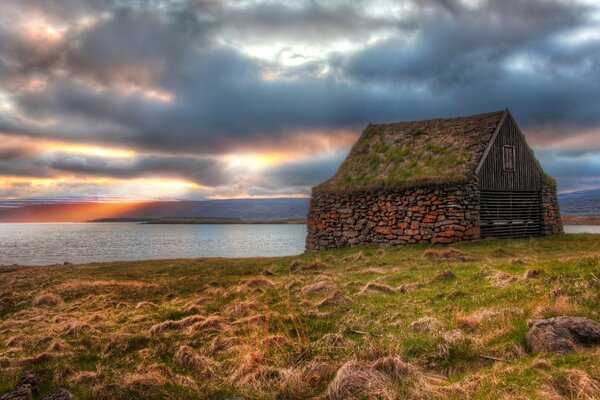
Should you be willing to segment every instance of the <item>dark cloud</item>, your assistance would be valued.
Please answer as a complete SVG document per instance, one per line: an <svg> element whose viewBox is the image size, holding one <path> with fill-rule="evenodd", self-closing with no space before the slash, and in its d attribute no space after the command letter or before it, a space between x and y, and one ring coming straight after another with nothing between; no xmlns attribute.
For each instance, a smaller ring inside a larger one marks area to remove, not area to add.
<svg viewBox="0 0 600 400"><path fill-rule="evenodd" d="M582 130L600 126L600 114L596 111L600 90L600 41L572 39L573 30L594 27L596 11L582 4L557 0L461 2L457 0L439 0L392 2L344 1L248 2L243 5L227 1L57 1L8 1L0 5L0 129L28 136L128 147L156 155L143 155L130 162L87 158L36 159L28 168L37 168L40 176L51 170L122 177L154 175L179 176L209 185L244 185L228 175L225 166L206 159L241 150L295 146L311 131L334 132L344 129L359 131L366 123L467 114L510 107L526 134L544 129L548 137L559 138L575 135L564 126ZM337 156L300 163L290 163L268 171L249 189L257 193L301 190L331 175L341 158ZM61 28L53 41L31 40L17 24L26 20L19 10ZM576 168L592 168L597 157L580 156ZM277 50L273 56L261 56L260 46ZM2 91L9 94L10 107L2 109ZM3 169L16 173L27 168L4 165ZM41 89L31 90L32 80L38 79ZM546 158L547 169L553 169L552 158ZM305 60L294 66L285 63Z"/></svg>

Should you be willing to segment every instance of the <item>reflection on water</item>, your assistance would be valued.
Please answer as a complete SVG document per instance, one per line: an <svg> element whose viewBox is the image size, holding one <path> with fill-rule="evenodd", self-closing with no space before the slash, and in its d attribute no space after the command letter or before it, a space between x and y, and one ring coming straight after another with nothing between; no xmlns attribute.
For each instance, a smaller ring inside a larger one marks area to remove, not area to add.
<svg viewBox="0 0 600 400"><path fill-rule="evenodd" d="M303 252L306 233L306 225L161 225L126 223L4 223L0 225L0 264L43 265L66 262L79 263L124 260L212 257L240 257L296 255Z"/></svg>

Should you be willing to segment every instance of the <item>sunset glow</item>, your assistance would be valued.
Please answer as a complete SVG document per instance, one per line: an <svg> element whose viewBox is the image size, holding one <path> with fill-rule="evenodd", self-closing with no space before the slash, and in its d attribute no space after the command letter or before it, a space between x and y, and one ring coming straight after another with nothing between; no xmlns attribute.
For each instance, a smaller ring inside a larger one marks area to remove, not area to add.
<svg viewBox="0 0 600 400"><path fill-rule="evenodd" d="M308 1L284 2L256 0L241 2L210 1L98 2L79 0L68 2L0 1L0 154L0 199L61 198L147 200L309 196L312 187L333 175L367 124L467 115L510 108L546 172L556 177L560 192L600 186L600 117L596 109L600 84L597 78L600 8L594 0L580 0L567 3L555 0L510 3L475 0L445 2L381 1L373 3Z"/></svg>

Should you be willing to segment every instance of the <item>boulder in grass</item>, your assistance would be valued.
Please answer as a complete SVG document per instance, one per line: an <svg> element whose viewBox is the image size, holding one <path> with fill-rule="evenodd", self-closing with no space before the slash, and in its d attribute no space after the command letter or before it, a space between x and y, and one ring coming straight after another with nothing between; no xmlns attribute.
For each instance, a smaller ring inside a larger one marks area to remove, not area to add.
<svg viewBox="0 0 600 400"><path fill-rule="evenodd" d="M562 354L576 349L582 347L590 347L596 345L600 345L600 324L590 319L582 317L562 316L548 319L534 320L529 323L529 331L527 335L527 341L529 345L534 352L549 352Z"/></svg>
<svg viewBox="0 0 600 400"><path fill-rule="evenodd" d="M37 394L37 386L39 383L39 379L37 375L33 373L27 373L18 383L15 388L15 389L1 396L0 395L0 400L28 400L33 398L33 396Z"/></svg>

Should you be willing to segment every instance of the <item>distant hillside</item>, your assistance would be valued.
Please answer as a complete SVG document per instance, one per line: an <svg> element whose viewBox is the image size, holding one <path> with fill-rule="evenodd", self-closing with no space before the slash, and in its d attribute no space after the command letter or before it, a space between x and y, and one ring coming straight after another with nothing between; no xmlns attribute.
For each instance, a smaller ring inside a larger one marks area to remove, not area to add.
<svg viewBox="0 0 600 400"><path fill-rule="evenodd" d="M156 218L191 218L256 220L279 220L306 217L309 199L305 198L277 198L275 199L240 199L197 201L166 201L131 203L80 203L38 204L28 205L12 208L0 208L0 221L5 222L66 222L85 221L104 218L133 219Z"/></svg>
<svg viewBox="0 0 600 400"><path fill-rule="evenodd" d="M580 191L575 192L558 194L560 208L563 215L579 215L583 216L596 215L600 215L600 189L594 189L590 190Z"/></svg>
<svg viewBox="0 0 600 400"><path fill-rule="evenodd" d="M273 199L238 199L195 201L163 201L128 203L112 203L90 202L84 203L68 202L62 203L26 204L14 207L11 202L0 202L0 222L74 222L108 218L119 219L185 218L194 219L235 219L249 221L287 220L286 219L306 218L309 202L309 198L277 198ZM600 189L558 194L562 215L600 215Z"/></svg>

